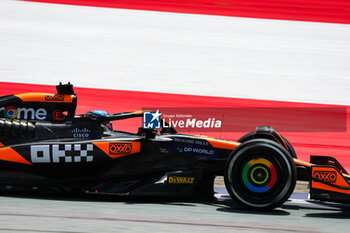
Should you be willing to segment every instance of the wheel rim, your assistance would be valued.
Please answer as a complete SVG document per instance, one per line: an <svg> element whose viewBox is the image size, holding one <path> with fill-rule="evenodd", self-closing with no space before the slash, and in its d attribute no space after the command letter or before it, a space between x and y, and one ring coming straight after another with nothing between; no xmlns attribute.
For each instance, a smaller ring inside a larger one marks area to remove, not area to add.
<svg viewBox="0 0 350 233"><path fill-rule="evenodd" d="M258 150L255 147L254 151L250 151L250 147L242 148L233 158L228 165L227 170L227 185L226 186L230 193L230 195L236 197L239 201L247 206L257 208L263 208L272 206L284 199L284 197L288 196L289 188L292 184L292 168L289 164L287 158L284 156L277 156L277 154L283 153L272 146L267 144L263 144L263 147ZM261 176L257 176L259 172Z"/></svg>
<svg viewBox="0 0 350 233"><path fill-rule="evenodd" d="M257 193L261 193L269 191L276 183L277 175L275 166L268 160L264 158L254 158L247 162L244 166L242 173L242 179L245 186L251 191Z"/></svg>

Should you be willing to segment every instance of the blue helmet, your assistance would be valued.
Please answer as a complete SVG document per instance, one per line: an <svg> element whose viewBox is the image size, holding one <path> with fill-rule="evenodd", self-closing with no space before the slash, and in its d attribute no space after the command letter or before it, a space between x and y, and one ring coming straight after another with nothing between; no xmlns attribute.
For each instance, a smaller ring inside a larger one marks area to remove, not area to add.
<svg viewBox="0 0 350 233"><path fill-rule="evenodd" d="M108 117L109 115L108 113L102 110L91 110L93 111L86 112L84 116L89 117L97 117L104 116ZM111 131L113 130L113 126L111 121L106 121L108 122L102 122L103 125L106 126L107 129Z"/></svg>

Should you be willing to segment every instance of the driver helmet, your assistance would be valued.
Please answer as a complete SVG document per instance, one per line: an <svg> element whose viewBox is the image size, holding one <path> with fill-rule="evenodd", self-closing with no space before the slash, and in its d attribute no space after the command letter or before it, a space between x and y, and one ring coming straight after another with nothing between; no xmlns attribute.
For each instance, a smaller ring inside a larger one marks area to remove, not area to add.
<svg viewBox="0 0 350 233"><path fill-rule="evenodd" d="M84 116L87 117L98 117L103 116L108 117L109 115L106 111L100 110L94 110L86 112ZM113 130L113 126L111 121L106 121L108 122L102 122L102 126L103 125L110 131L112 131Z"/></svg>

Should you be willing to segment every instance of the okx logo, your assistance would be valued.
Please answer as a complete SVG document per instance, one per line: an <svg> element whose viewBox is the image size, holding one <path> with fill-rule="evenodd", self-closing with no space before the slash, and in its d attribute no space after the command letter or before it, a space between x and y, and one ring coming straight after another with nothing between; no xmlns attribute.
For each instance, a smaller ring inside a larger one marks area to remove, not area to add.
<svg viewBox="0 0 350 233"><path fill-rule="evenodd" d="M62 145L55 144L57 145L33 145L30 147L31 159L32 163L82 163L93 162L93 144L68 144Z"/></svg>
<svg viewBox="0 0 350 233"><path fill-rule="evenodd" d="M160 119L161 114L158 109L156 112L148 111L144 112L143 117L143 128L148 129L157 129L161 128L161 117Z"/></svg>

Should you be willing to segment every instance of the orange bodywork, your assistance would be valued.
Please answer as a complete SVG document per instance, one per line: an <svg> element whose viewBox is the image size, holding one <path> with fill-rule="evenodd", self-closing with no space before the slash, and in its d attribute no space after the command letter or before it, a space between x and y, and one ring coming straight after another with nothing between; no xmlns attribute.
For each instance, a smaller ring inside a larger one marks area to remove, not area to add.
<svg viewBox="0 0 350 233"><path fill-rule="evenodd" d="M145 112L143 110L140 110L132 112L136 115L141 115Z"/></svg>
<svg viewBox="0 0 350 233"><path fill-rule="evenodd" d="M298 165L304 166L307 167L311 167L317 165L315 164L309 163L298 159L294 159L295 164ZM350 175L343 173L342 174L343 176L349 178L350 178Z"/></svg>
<svg viewBox="0 0 350 233"><path fill-rule="evenodd" d="M241 144L237 142L225 141L214 139L207 138L206 140L211 144L214 148L227 149L233 150L234 149L240 145Z"/></svg>
<svg viewBox="0 0 350 233"><path fill-rule="evenodd" d="M276 132L280 137L280 138L282 141L284 145L281 146L284 146L288 151L289 149L283 138L280 136L278 132ZM271 134L276 140L278 143L278 140Z"/></svg>
<svg viewBox="0 0 350 233"><path fill-rule="evenodd" d="M294 160L295 164L300 165L307 167L312 167L310 166L315 165L301 160L297 159L294 158Z"/></svg>
<svg viewBox="0 0 350 233"><path fill-rule="evenodd" d="M207 140L214 148L227 149L232 150L239 146L242 143L232 141L217 139L215 138L202 135L195 135L193 136L200 137Z"/></svg>
<svg viewBox="0 0 350 233"><path fill-rule="evenodd" d="M6 147L4 148L0 148L0 160L2 160L12 162L26 164L31 165L33 165L29 162L13 149L10 147Z"/></svg>
<svg viewBox="0 0 350 233"><path fill-rule="evenodd" d="M4 143L3 145L0 141L0 147L4 147Z"/></svg>
<svg viewBox="0 0 350 233"><path fill-rule="evenodd" d="M141 144L141 142L120 141L110 141L108 142L94 142L93 144L103 151L104 152L113 159L121 157L128 155L135 154L140 152Z"/></svg>
<svg viewBox="0 0 350 233"><path fill-rule="evenodd" d="M66 103L70 103L73 101L74 97L74 95L70 95L54 94L36 93L23 93L25 94L20 94L16 95L14 95L22 100L22 101L27 102L55 102Z"/></svg>
<svg viewBox="0 0 350 233"><path fill-rule="evenodd" d="M312 167L312 177L315 178L326 181L334 185L339 186L346 188L350 188L350 186L343 176L344 174L339 173L337 169L328 166L324 167L320 167L314 166L316 167ZM350 194L350 190L343 189L339 188L320 182L313 180L311 182L311 187L317 189L325 190L335 192L347 194Z"/></svg>

